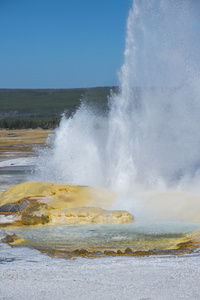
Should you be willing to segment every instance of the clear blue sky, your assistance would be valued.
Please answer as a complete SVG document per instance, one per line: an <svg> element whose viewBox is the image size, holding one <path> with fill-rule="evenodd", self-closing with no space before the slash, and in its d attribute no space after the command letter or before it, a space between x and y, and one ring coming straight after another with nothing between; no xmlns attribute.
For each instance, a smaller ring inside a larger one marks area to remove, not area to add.
<svg viewBox="0 0 200 300"><path fill-rule="evenodd" d="M123 61L123 57L127 16L133 0L36 0L32 1L24 0L0 0L0 88L67 88L76 87L109 86L118 84L117 72L120 68Z"/></svg>

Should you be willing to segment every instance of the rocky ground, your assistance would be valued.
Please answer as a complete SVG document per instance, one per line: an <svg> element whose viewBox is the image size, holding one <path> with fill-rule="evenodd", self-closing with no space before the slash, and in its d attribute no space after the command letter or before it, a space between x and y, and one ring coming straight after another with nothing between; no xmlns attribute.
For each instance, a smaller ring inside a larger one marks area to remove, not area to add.
<svg viewBox="0 0 200 300"><path fill-rule="evenodd" d="M7 300L33 299L44 300L66 299L83 300L122 300L182 300L186 299L199 300L200 296L199 278L200 276L200 257L196 256L144 257L140 258L136 257L124 257L82 258L77 258L72 260L68 260L51 258L32 249L20 248L14 249L5 244L0 246L0 258L4 255L4 260L0 260L0 300Z"/></svg>

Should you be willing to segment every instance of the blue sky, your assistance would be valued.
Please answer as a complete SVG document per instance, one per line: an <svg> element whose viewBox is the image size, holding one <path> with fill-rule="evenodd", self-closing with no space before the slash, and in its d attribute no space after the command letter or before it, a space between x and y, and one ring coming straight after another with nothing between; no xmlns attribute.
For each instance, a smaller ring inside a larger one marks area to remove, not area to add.
<svg viewBox="0 0 200 300"><path fill-rule="evenodd" d="M66 88L100 86L109 86L118 84L117 73L120 69L123 59L124 46L125 42L126 21L132 2L131 0L38 0L31 1L22 0L0 0L0 88Z"/></svg>

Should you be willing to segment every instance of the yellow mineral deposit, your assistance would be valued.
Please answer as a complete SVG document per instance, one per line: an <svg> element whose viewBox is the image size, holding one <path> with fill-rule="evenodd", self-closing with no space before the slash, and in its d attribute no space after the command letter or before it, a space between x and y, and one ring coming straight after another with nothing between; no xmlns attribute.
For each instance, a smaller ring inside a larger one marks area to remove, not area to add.
<svg viewBox="0 0 200 300"><path fill-rule="evenodd" d="M104 210L100 208L80 207L82 208L72 208L68 209L64 212L59 210L53 212L51 216L51 222L54 224L64 225L67 224L73 225L74 224L78 224L82 225L87 224L119 224L130 223L133 219L131 215L126 211L118 211Z"/></svg>
<svg viewBox="0 0 200 300"><path fill-rule="evenodd" d="M176 241L174 244L167 248L167 250L181 250L183 254L184 253L188 253L192 250L194 250L200 247L200 230L198 229L182 238L177 240Z"/></svg>
<svg viewBox="0 0 200 300"><path fill-rule="evenodd" d="M114 193L89 187L81 186L58 184L47 182L30 181L11 187L0 195L0 224L25 225L30 225L47 224L51 225L56 224L64 225L69 224L119 224L132 222L133 218L131 214L126 211L112 211L107 209L113 204L115 197Z"/></svg>
<svg viewBox="0 0 200 300"><path fill-rule="evenodd" d="M8 226L37 225L73 225L77 224L81 225L92 224L121 224L133 222L133 216L128 212L123 210L119 211L108 210L112 206L115 200L115 194L111 192L83 186L68 185L45 182L30 181L10 188L0 195L0 227ZM82 249L80 245L64 245L61 249L56 246L55 243L44 245L32 240L25 240L19 237L15 234L7 234L3 241L12 245L25 245L34 247L42 251L45 251L53 255L84 256L92 257L109 255L110 256L138 256L164 254L172 253L176 255L189 253L199 247L200 243L200 230L196 230L191 234L186 235L182 237L165 237L161 238L153 237L150 239L137 241L132 244L128 241L130 248L126 248L123 239L121 242L111 240L108 244L100 243L95 246L88 245L87 249ZM148 199L152 197L155 202L156 197L151 195ZM193 202L196 203L198 199L194 197ZM183 197L180 194L178 199ZM186 203L189 203L187 198Z"/></svg>

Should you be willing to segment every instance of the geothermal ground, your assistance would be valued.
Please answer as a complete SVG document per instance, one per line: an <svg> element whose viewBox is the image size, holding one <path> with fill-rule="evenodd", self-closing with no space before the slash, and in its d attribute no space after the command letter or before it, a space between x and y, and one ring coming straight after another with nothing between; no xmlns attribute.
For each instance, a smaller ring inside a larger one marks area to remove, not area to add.
<svg viewBox="0 0 200 300"><path fill-rule="evenodd" d="M158 254L155 256L131 257L130 252L128 257L110 256L95 258L79 257L72 255L73 259L69 259L70 255L58 254L46 252L53 255L53 258L36 250L21 246L17 247L12 247L8 244L0 243L0 297L2 300L11 299L57 299L61 298L70 299L152 299L199 299L200 292L199 285L200 268L199 267L199 256L197 250L191 255L185 255L181 256L177 255L163 256ZM33 148L37 145L44 146L46 138L49 132L40 130L6 131L0 131L1 141L1 178L4 184L0 185L3 190L7 187L24 181L26 174L13 173L9 173L11 169L15 170L22 163L29 164L29 159L37 154L33 153ZM13 233L11 227L7 228L2 228L0 232L1 238L5 237L6 233ZM81 239L73 227L74 237ZM94 232L94 228L92 228L91 232Z"/></svg>

